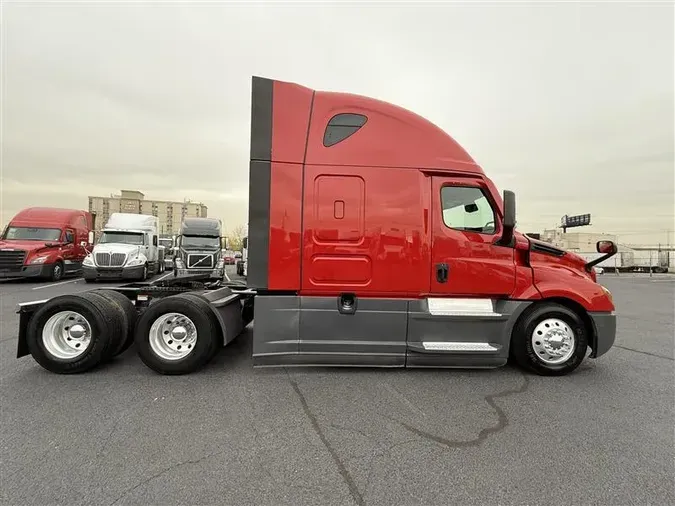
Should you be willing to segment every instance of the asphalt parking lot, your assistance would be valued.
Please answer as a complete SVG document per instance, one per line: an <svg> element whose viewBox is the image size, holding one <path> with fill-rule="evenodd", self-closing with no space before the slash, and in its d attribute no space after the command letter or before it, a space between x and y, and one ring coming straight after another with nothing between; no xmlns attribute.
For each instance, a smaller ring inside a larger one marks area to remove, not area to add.
<svg viewBox="0 0 675 506"><path fill-rule="evenodd" d="M132 349L107 366L80 376L58 376L44 371L29 357L15 359L17 324L16 303L92 288L78 280L51 287L24 283L0 285L0 358L2 435L1 504L14 505L216 505L306 505L595 504L675 504L674 396L675 276L607 276L600 279L613 292L620 320L616 346L597 361L587 360L573 375L556 379L527 375L512 367L483 371L439 370L432 371L313 369L252 370L250 336L245 334L221 352L206 370L186 377L163 377L144 367Z"/></svg>

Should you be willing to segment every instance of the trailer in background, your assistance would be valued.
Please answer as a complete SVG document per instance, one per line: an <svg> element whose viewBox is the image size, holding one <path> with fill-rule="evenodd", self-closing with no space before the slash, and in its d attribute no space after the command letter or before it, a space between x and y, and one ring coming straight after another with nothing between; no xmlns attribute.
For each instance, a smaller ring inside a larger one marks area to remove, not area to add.
<svg viewBox="0 0 675 506"><path fill-rule="evenodd" d="M599 263L597 266L602 268L604 272L623 273L637 273L644 272L660 273L675 272L675 252L667 250L661 250L653 249L651 250L629 250L621 251L613 257ZM593 260L601 256L599 253L590 253L580 252L579 255L589 261Z"/></svg>

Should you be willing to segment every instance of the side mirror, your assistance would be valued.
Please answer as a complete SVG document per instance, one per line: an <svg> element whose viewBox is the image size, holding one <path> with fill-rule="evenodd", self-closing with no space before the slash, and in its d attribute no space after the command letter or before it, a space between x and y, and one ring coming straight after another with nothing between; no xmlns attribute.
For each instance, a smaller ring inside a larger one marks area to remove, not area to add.
<svg viewBox="0 0 675 506"><path fill-rule="evenodd" d="M596 249L598 253L613 255L617 253L617 247L615 243L611 241L598 241L596 244Z"/></svg>
<svg viewBox="0 0 675 506"><path fill-rule="evenodd" d="M80 245L82 248L86 248L87 247L89 243L86 242L86 241L82 241L81 240Z"/></svg>
<svg viewBox="0 0 675 506"><path fill-rule="evenodd" d="M243 248L247 248L248 246L248 238L246 237L242 239L242 246Z"/></svg>
<svg viewBox="0 0 675 506"><path fill-rule="evenodd" d="M510 245L513 239L516 220L516 210L515 193L508 190L504 190L503 195L504 212L502 226L503 224L503 230L502 235L498 242L500 245Z"/></svg>
<svg viewBox="0 0 675 506"><path fill-rule="evenodd" d="M88 234L88 242L89 244L93 244L94 242L94 232L92 231L91 230Z"/></svg>

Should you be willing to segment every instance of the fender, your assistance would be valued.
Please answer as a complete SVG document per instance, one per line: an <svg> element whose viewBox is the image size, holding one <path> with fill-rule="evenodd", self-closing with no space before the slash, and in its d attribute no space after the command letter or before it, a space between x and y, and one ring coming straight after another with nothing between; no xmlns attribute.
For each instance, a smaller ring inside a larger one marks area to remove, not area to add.
<svg viewBox="0 0 675 506"><path fill-rule="evenodd" d="M539 264L534 266L534 284L543 299L556 298L564 298L576 302L588 312L613 312L615 308L610 293L601 285L586 277L568 269L553 265L547 266Z"/></svg>

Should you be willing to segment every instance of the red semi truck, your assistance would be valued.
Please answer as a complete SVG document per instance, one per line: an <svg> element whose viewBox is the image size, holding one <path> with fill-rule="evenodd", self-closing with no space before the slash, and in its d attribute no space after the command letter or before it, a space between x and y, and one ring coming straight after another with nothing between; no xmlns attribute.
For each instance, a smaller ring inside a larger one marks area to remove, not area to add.
<svg viewBox="0 0 675 506"><path fill-rule="evenodd" d="M499 367L512 358L523 367L541 375L563 375L575 369L588 354L595 359L608 351L615 340L616 322L611 293L596 281L593 265L617 253L612 242L597 243L602 257L591 262L515 231L515 196L507 190L501 197L492 181L456 141L424 118L389 103L357 95L317 91L295 84L256 77L252 80L252 107L247 285L192 277L137 284L21 304L18 356L32 355L44 368L58 373L83 372L125 350L134 340L143 363L161 374L183 374L199 369L213 357L218 348L231 342L253 318L253 366Z"/></svg>
<svg viewBox="0 0 675 506"><path fill-rule="evenodd" d="M82 262L93 245L93 217L89 212L81 210L39 207L33 207L22 210L12 219L3 232L0 241L0 278L41 278L58 281L65 275L80 273L82 269Z"/></svg>

